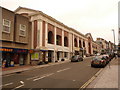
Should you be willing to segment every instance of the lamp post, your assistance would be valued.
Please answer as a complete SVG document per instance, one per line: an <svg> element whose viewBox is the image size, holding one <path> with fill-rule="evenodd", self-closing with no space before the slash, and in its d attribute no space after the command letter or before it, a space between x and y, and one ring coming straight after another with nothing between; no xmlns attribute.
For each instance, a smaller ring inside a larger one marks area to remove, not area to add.
<svg viewBox="0 0 120 90"><path fill-rule="evenodd" d="M112 29L113 33L114 41L114 50L116 50L115 45L115 33L114 29Z"/></svg>

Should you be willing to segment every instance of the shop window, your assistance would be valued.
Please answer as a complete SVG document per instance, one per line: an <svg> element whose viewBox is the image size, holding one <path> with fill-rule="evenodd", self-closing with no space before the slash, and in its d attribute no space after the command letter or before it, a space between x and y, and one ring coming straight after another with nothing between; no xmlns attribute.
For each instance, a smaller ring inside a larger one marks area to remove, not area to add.
<svg viewBox="0 0 120 90"><path fill-rule="evenodd" d="M64 46L68 47L68 38L66 37L64 37Z"/></svg>
<svg viewBox="0 0 120 90"><path fill-rule="evenodd" d="M68 53L66 51L64 54L65 59L66 58L68 57Z"/></svg>
<svg viewBox="0 0 120 90"><path fill-rule="evenodd" d="M75 37L74 42L74 46L77 47L77 39Z"/></svg>
<svg viewBox="0 0 120 90"><path fill-rule="evenodd" d="M20 28L19 33L20 36L26 36L26 25L20 24Z"/></svg>
<svg viewBox="0 0 120 90"><path fill-rule="evenodd" d="M48 43L53 44L53 37L54 39L52 31L49 31L48 34Z"/></svg>
<svg viewBox="0 0 120 90"><path fill-rule="evenodd" d="M7 33L11 33L10 32L11 21L7 20L8 19L3 19L3 32Z"/></svg>
<svg viewBox="0 0 120 90"><path fill-rule="evenodd" d="M31 60L39 60L39 53L32 53L31 56Z"/></svg>
<svg viewBox="0 0 120 90"><path fill-rule="evenodd" d="M56 43L57 45L61 45L61 37L62 36L58 35L56 37Z"/></svg>

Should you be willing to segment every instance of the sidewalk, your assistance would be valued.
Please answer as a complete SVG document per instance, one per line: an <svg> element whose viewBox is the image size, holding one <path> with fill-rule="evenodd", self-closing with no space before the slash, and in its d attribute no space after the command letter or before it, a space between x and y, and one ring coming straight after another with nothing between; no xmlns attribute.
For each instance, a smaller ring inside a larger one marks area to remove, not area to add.
<svg viewBox="0 0 120 90"><path fill-rule="evenodd" d="M17 66L13 67L5 68L2 69L2 74L0 74L1 75L6 75L14 73L21 72L29 70L32 70L38 68L46 67L51 65L55 65L65 63L70 61L68 60L64 61L62 61L54 63L50 63L41 65L37 65L33 66L31 65Z"/></svg>
<svg viewBox="0 0 120 90"><path fill-rule="evenodd" d="M120 60L120 58L116 58L118 59L114 59L109 63L111 64L109 64L104 68L103 69L99 75L85 88L112 88L116 89L114 88L118 89L118 67L120 64L119 65L118 60Z"/></svg>

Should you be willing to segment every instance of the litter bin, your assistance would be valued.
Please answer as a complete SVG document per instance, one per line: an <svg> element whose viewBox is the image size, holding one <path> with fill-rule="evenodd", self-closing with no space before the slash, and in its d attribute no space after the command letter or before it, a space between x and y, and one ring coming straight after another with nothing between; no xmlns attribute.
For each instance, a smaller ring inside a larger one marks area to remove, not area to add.
<svg viewBox="0 0 120 90"><path fill-rule="evenodd" d="M61 59L61 61L64 61L64 59Z"/></svg>

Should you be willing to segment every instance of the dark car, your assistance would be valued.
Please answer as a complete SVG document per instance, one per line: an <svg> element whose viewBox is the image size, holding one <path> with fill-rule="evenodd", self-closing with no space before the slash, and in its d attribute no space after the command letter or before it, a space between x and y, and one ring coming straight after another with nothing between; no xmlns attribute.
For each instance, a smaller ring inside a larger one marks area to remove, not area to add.
<svg viewBox="0 0 120 90"><path fill-rule="evenodd" d="M107 63L107 61L101 56L95 56L91 61L91 67L105 67Z"/></svg>
<svg viewBox="0 0 120 90"><path fill-rule="evenodd" d="M106 60L107 65L110 61L109 55L104 55L103 54L102 59Z"/></svg>
<svg viewBox="0 0 120 90"><path fill-rule="evenodd" d="M79 55L74 55L76 56L72 56L71 61L71 62L75 62L78 61L76 62L83 61L83 57Z"/></svg>

